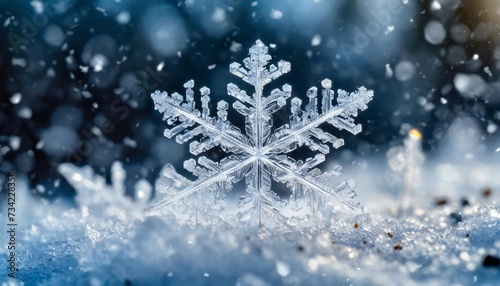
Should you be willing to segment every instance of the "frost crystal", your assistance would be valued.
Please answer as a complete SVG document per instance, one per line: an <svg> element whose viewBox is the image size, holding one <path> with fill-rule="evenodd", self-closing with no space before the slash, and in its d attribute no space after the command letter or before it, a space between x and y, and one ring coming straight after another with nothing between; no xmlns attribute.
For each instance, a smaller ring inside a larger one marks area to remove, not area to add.
<svg viewBox="0 0 500 286"><path fill-rule="evenodd" d="M94 225L98 221L104 224L118 220L124 222L130 222L137 219L141 219L143 215L141 210L144 209L140 202L146 199L139 196L138 203L125 195L125 187L124 185L126 174L121 163L115 162L111 168L111 185L108 185L105 178L95 174L89 166L80 168L74 165L67 163L59 165L58 170L77 191L77 195L76 199L82 210L83 218L86 218L90 214L96 214L99 218L98 220L94 219L91 220ZM141 193L143 197L147 195L148 188L152 188L146 180L140 180L136 185L136 193Z"/></svg>
<svg viewBox="0 0 500 286"><path fill-rule="evenodd" d="M285 107L292 92L291 86L286 84L280 89L274 89L265 97L263 87L290 70L290 63L282 60L268 66L271 57L266 46L259 40L250 48L249 57L243 60L244 66L234 62L230 66L230 72L255 88L253 94L249 95L233 83L227 85L228 94L236 99L232 107L245 117L245 134L228 120L228 102L221 100L216 104L217 114L212 116L209 106L211 89L204 87L199 89L201 96L201 110L197 109L194 97L194 80L184 83L186 91L185 96L175 93L169 95L165 92L155 91L152 95L156 109L164 115L163 120L172 127L166 129L164 135L169 138L175 136L178 143L182 144L190 141L190 153L197 155L217 147L230 154L217 162L203 156L185 161L183 167L196 176L197 180L191 180L177 173L170 164L165 167L163 175L169 179L170 184L160 184L156 190L164 196L144 212L148 215L174 214L181 220L194 223L218 223L259 225L273 228L286 226L290 228L319 222L312 217L320 217L324 209L362 212L362 206L354 201L353 180L345 181L334 187L328 185L329 179L340 174L340 165L325 173L315 167L325 161L325 154L329 153L329 143L338 148L345 144L343 140L319 128L321 124L328 123L339 129L358 134L362 126L353 122L359 110L365 110L374 92L363 87L352 93L338 89L335 105L331 79L322 80L321 100L317 98L318 88L312 87L307 91L308 105L302 110L302 100L296 97L291 100L291 115L288 123L278 128L273 127L272 114ZM237 209L225 206L225 201L230 201L228 192L233 189L233 185L244 178L247 192L240 196ZM302 147L307 148L318 154L303 161L284 155ZM272 188L271 180L285 184L289 187L289 199L283 200Z"/></svg>

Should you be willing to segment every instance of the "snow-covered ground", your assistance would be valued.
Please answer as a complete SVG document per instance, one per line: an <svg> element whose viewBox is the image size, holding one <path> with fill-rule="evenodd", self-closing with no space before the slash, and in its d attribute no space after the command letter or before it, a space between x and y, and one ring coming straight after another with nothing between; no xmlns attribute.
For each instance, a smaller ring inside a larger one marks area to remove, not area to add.
<svg viewBox="0 0 500 286"><path fill-rule="evenodd" d="M423 166L421 188L409 194L410 207L398 213L398 183L387 179L389 170L384 159L374 157L346 168L344 176L355 176L358 182L357 192L366 212L360 215L330 214L325 215L325 226L321 229L285 232L223 226L181 226L174 217L136 217L130 214L130 209L140 209L144 205L117 194L109 200L90 196L77 189L79 207L71 206L63 201L52 203L42 203L29 195L27 185L20 182L18 193L23 212L19 218L18 249L19 265L16 280L5 280L2 285L126 285L423 285L498 285L500 278L500 237L499 178L500 164L487 158L465 159L450 158L454 163L428 160ZM112 188L106 185L101 191L110 192ZM1 248L1 255L5 257L7 249ZM84 176L91 176L89 172L78 171ZM99 177L94 177L93 183L99 184Z"/></svg>

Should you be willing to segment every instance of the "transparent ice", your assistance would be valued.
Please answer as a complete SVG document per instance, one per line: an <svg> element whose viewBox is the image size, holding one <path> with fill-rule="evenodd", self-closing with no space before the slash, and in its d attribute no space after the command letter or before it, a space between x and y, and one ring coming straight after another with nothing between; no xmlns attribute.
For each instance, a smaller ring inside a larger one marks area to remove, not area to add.
<svg viewBox="0 0 500 286"><path fill-rule="evenodd" d="M191 180L177 173L171 165L166 166L163 173L170 183L159 185L157 191L162 197L144 212L147 216L173 214L180 220L189 223L220 223L268 226L286 226L290 228L319 221L311 218L320 216L325 210L362 212L362 206L355 201L354 181L348 179L333 187L328 182L334 177L340 175L340 165L325 173L316 167L325 161L325 155L330 152L330 143L335 150L343 145L345 141L318 127L327 123L338 129L357 134L361 131L361 125L353 122L358 112L366 109L374 92L363 87L351 93L338 89L335 103L331 79L321 80L322 90L319 99L317 87L311 87L307 92L308 102L304 110L302 100L296 97L292 98L290 122L277 128L273 126L273 114L286 106L288 100L292 95L292 87L286 84L267 93L264 87L282 75L290 71L290 63L282 60L275 65L267 63L271 60L267 47L258 39L241 65L235 62L230 65L230 72L255 88L251 95L233 83L227 85L228 94L236 99L232 107L245 117L245 133L228 120L229 102L222 100L216 103L217 112L214 116L210 110L210 89L206 87L199 88L201 96L201 110L196 107L194 81L190 80L184 84L186 90L185 95L157 91L152 94L156 109L164 115L163 120L169 125L164 134L168 138L175 137L179 144L190 142L189 148L192 155L201 155L197 158L184 161L184 168L196 176L197 180ZM247 191L240 196L237 209L226 206L227 194L237 182L244 179ZM294 159L287 154L302 147L307 148L317 154L303 161ZM201 154L219 146L228 156L216 162ZM285 184L289 189L289 199L282 199L273 189L272 180Z"/></svg>

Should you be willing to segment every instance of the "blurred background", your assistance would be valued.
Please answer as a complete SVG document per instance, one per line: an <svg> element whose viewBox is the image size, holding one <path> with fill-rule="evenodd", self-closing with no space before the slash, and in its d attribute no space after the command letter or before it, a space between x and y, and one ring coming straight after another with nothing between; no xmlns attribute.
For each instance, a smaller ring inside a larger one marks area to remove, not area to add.
<svg viewBox="0 0 500 286"><path fill-rule="evenodd" d="M188 156L188 147L163 137L164 124L153 106L150 94L155 90L184 93L183 82L195 79L196 90L203 86L209 87L214 101L226 98L226 86L230 81L249 91L249 87L228 72L230 63L244 60L252 43L259 38L268 46L274 63L282 59L291 62L292 71L275 84L291 83L294 96L305 97L306 90L326 78L332 79L335 87L350 91L362 86L375 90L375 98L357 120L363 124L363 132L356 137L342 132L347 144L332 157L385 155L388 149L401 143L413 126L423 133L423 148L430 159L442 142L451 142L455 152L461 152L463 145L480 153L498 155L500 144L497 128L500 118L500 1L492 0L335 0L287 0L277 1L213 0L147 1L119 0L98 0L92 1L58 0L11 1L1 0L0 5L0 172L0 182L4 185L4 174L13 170L25 178L34 194L50 199L73 195L74 191L55 170L61 162L92 166L96 172L109 177L110 166L115 161L123 161L129 186L142 177L152 183L166 162L179 167ZM276 127L288 121L288 108L275 116ZM232 111L229 118L241 127L243 119Z"/></svg>

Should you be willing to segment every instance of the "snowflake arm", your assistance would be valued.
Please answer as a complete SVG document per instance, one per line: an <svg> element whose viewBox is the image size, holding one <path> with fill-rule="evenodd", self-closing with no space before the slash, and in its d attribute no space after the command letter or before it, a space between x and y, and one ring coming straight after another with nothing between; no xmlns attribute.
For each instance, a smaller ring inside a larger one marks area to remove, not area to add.
<svg viewBox="0 0 500 286"><path fill-rule="evenodd" d="M281 162L277 162L273 160L266 160L266 163L271 166L275 170L274 175L275 180L285 183L291 188L291 193L292 203L295 203L295 208L299 209L297 198L305 194L309 194L309 205L312 206L313 211L325 207L329 201L333 201L337 205L343 206L347 210L362 213L364 208L358 203L352 201L355 196L353 191L354 183L344 181L335 188L326 187L321 184L332 176L341 174L338 169L329 172L321 173L319 169L309 170L326 160L323 154L319 154L312 158L308 158L304 164L303 161L293 162L288 158L283 158Z"/></svg>
<svg viewBox="0 0 500 286"><path fill-rule="evenodd" d="M175 172L174 168L169 165L164 172L164 176L170 179L174 182L173 186L165 187L161 190L169 195L145 210L145 215L149 216L154 215L160 215L164 209L170 205L198 192L204 191L215 188L216 191L224 191L232 189L232 184L240 180L244 176L244 171L254 160L254 158L237 158L229 156L226 160L223 159L220 164L214 162L204 157L199 157L198 162L202 165L210 169L204 169L196 165L193 159L185 161L184 167L199 177L196 181L191 181Z"/></svg>
<svg viewBox="0 0 500 286"><path fill-rule="evenodd" d="M165 130L164 135L169 138L176 136L176 141L181 144L191 141L196 136L202 135L201 141L192 141L190 145L190 152L194 154L199 154L216 146L220 146L226 151L234 153L244 153L249 151L248 138L236 127L227 121L227 103L222 100L217 103L217 117L211 117L208 105L210 100L210 90L204 86L200 90L202 97L202 113L194 108L194 93L192 89L195 81L191 80L184 84L186 91L185 102L183 97L179 94L175 93L170 96L165 92L156 91L151 95L155 104L155 109L164 114L164 119L168 125L173 125L174 127ZM188 128L198 125L194 128L190 129Z"/></svg>
<svg viewBox="0 0 500 286"><path fill-rule="evenodd" d="M344 129L354 134L361 132L361 124L354 124L354 117L358 115L358 110L362 111L367 108L367 104L373 97L373 91L367 89L363 87L359 88L358 91L349 94L341 89L338 92L337 106L332 106L333 94L330 80L326 79L322 81L323 88L322 113L318 114L316 102L316 90L310 89L308 95L310 101L307 112L301 109L301 100L297 98L292 99L292 115L290 118L290 124L279 129L264 148L263 153L270 154L283 153L284 149L288 152L303 144L307 145L313 151L319 150L323 154L329 153L329 148L325 145L317 142L320 141L332 143L334 148L339 148L344 144L343 140L336 137L329 133L323 131L317 127L324 123L329 123L340 130ZM319 140L312 140L311 137L314 137Z"/></svg>

